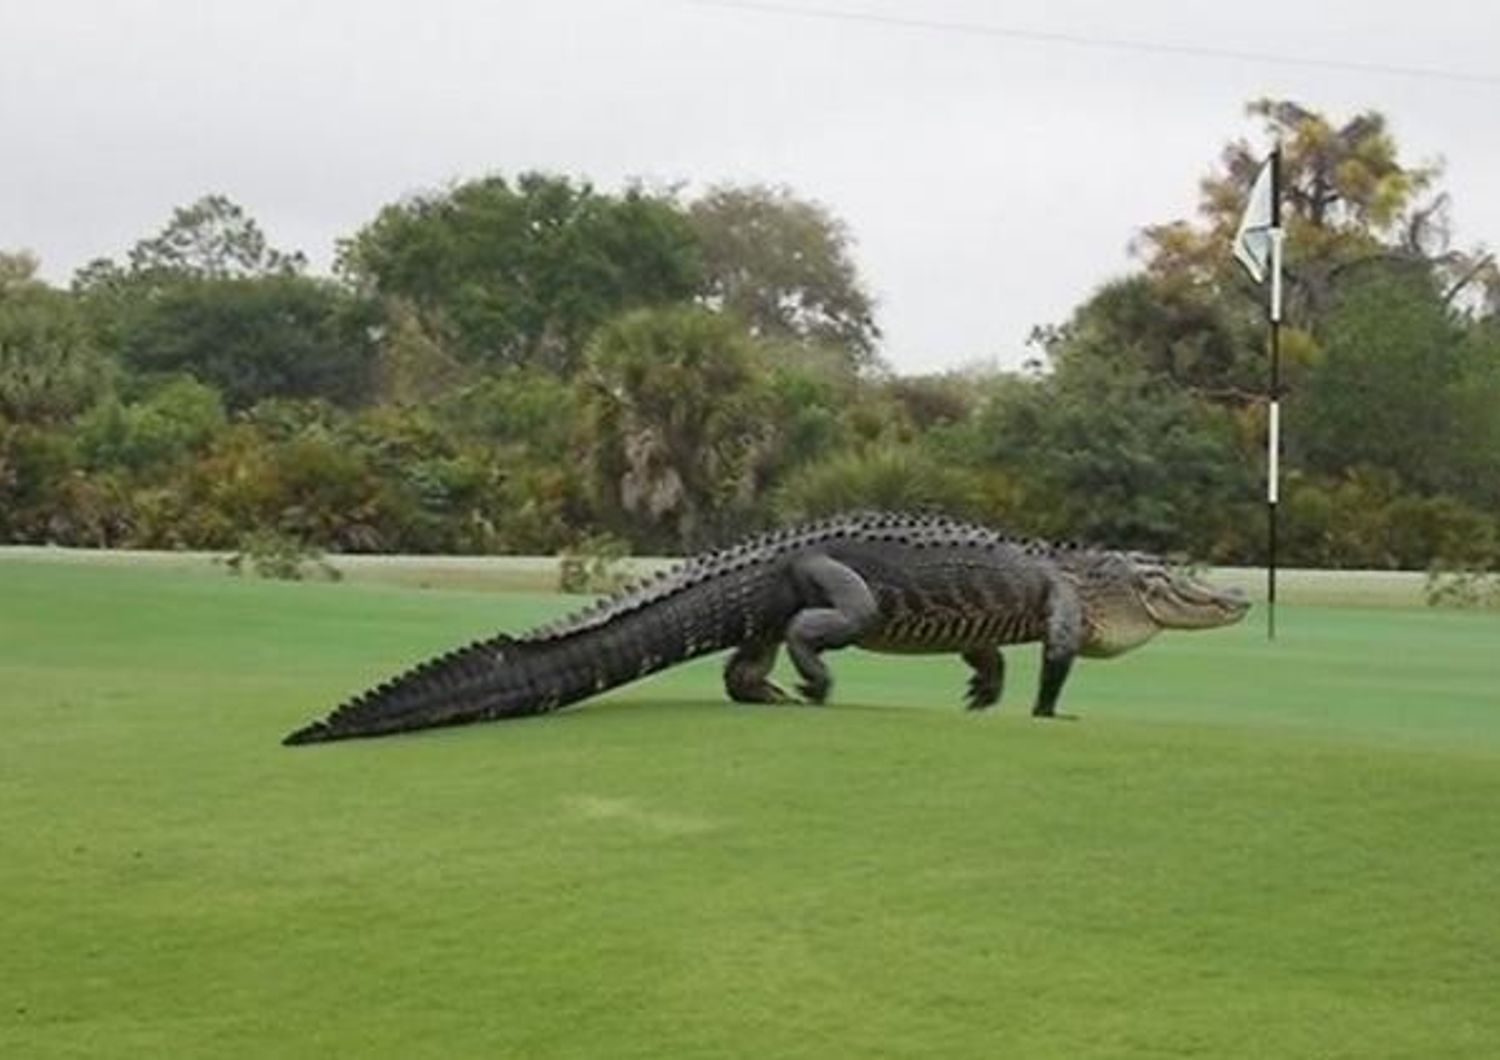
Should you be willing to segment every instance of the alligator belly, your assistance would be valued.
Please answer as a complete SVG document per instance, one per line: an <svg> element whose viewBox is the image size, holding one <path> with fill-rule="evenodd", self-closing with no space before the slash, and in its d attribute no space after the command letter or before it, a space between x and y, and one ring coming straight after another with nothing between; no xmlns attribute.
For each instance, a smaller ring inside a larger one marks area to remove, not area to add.
<svg viewBox="0 0 1500 1060"><path fill-rule="evenodd" d="M1026 621L1022 616L990 613L974 616L958 613L937 613L920 617L904 616L888 619L856 642L858 646L875 652L903 654L958 653L976 649L1040 640L1042 633L1035 622Z"/></svg>
<svg viewBox="0 0 1500 1060"><path fill-rule="evenodd" d="M876 637L871 637L858 640L855 645L869 651L887 654L938 654L962 652L978 646L969 642L900 640Z"/></svg>

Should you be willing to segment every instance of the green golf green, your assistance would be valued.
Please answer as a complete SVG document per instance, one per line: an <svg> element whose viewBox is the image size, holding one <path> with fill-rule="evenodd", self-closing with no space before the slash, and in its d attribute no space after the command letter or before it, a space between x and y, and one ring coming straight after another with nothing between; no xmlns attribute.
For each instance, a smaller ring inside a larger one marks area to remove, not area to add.
<svg viewBox="0 0 1500 1060"><path fill-rule="evenodd" d="M999 710L976 716L958 709L966 671L958 659L836 655L834 702L823 708L734 706L722 701L717 659L705 659L548 717L292 750L277 741L347 695L430 654L499 629L519 629L577 605L562 596L261 582L119 567L0 560L0 1056L1104 1057L1483 1057L1500 1041L1500 616L1409 608L1287 606L1274 645L1257 618L1234 629L1164 636L1133 656L1078 665L1062 702L1078 723L1030 721L1035 648L1013 650L1009 690Z"/></svg>

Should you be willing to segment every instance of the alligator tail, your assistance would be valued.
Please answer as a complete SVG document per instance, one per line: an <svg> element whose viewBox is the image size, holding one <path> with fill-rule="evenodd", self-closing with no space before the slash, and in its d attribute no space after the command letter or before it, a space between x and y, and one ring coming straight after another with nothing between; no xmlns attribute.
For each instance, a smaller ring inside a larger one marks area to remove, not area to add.
<svg viewBox="0 0 1500 1060"><path fill-rule="evenodd" d="M723 588L691 583L666 587L662 594L638 594L609 600L553 626L543 627L517 639L503 635L480 641L428 661L352 699L323 718L285 736L283 744L294 745L393 734L411 730L541 714L626 683L689 658L730 646L742 638L747 608L727 604ZM729 602L743 602L743 594L727 594Z"/></svg>

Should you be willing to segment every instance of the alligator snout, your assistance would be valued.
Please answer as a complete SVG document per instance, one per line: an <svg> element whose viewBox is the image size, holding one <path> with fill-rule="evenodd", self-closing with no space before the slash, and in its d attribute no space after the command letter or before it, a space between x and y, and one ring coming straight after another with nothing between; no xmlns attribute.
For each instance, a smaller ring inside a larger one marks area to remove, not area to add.
<svg viewBox="0 0 1500 1060"><path fill-rule="evenodd" d="M1227 610L1231 612L1236 619L1241 618L1249 611L1252 605L1249 597L1244 589L1237 587L1229 587L1221 591L1221 597Z"/></svg>

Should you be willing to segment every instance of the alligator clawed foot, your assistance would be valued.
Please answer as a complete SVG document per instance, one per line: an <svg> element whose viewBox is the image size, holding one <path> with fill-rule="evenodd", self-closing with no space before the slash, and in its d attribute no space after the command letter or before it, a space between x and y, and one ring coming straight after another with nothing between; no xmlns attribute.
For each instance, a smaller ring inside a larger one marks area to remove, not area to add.
<svg viewBox="0 0 1500 1060"><path fill-rule="evenodd" d="M817 681L807 680L798 685L798 689L805 701L810 704L817 705L823 704L826 700L832 684L828 680Z"/></svg>
<svg viewBox="0 0 1500 1060"><path fill-rule="evenodd" d="M768 679L763 679L752 683L737 683L733 681L726 683L726 691L731 701L747 704L770 705L781 705L799 702L798 698L776 683Z"/></svg>
<svg viewBox="0 0 1500 1060"><path fill-rule="evenodd" d="M768 704L789 704L797 702L796 697L777 683L768 680L763 683L761 690L765 697L759 701Z"/></svg>
<svg viewBox="0 0 1500 1060"><path fill-rule="evenodd" d="M977 680L972 680L969 685L965 700L966 709L970 711L983 711L995 705L999 699L999 690L981 683Z"/></svg>

